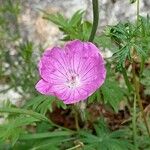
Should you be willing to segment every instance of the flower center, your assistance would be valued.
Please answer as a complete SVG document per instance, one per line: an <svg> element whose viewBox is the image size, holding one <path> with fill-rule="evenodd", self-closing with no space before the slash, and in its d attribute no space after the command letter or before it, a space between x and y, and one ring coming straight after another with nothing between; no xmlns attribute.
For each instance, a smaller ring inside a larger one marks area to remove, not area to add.
<svg viewBox="0 0 150 150"><path fill-rule="evenodd" d="M69 88L73 88L77 87L80 83L79 75L75 73L70 73L70 74L67 80L67 85Z"/></svg>

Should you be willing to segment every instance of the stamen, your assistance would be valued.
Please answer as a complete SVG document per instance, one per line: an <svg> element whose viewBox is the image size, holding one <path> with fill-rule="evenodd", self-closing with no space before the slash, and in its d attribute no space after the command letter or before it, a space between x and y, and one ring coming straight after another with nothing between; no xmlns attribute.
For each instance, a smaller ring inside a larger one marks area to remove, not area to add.
<svg viewBox="0 0 150 150"><path fill-rule="evenodd" d="M79 75L75 73L72 72L72 70L69 74L69 78L67 79L67 83L66 83L69 88L77 88L75 87L79 86L80 82Z"/></svg>

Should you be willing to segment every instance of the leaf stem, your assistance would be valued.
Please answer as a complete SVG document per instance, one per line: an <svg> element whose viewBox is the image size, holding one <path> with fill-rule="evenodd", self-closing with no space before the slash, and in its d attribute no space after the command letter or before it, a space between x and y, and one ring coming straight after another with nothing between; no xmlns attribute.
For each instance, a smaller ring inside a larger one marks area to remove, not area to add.
<svg viewBox="0 0 150 150"><path fill-rule="evenodd" d="M90 42L93 42L97 29L99 20L99 7L98 0L92 0L93 10L93 24L91 33L89 39Z"/></svg>

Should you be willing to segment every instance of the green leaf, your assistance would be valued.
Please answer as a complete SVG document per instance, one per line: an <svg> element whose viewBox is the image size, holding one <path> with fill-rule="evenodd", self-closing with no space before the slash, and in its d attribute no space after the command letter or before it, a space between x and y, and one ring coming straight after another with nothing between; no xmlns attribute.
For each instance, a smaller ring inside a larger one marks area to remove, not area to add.
<svg viewBox="0 0 150 150"><path fill-rule="evenodd" d="M39 120L32 117L21 115L21 116L14 118L11 119L7 122L9 123L5 123L1 125L0 126L0 130L1 134L0 135L0 139L5 140L6 140L10 139L12 143L13 146L17 141L18 140L20 135L23 131L23 128L22 127L33 123L37 121L39 121Z"/></svg>
<svg viewBox="0 0 150 150"><path fill-rule="evenodd" d="M47 118L43 115L35 112L31 110L22 109L18 108L0 108L0 112L3 113L11 113L22 114L31 116L37 119L49 122L48 118Z"/></svg>
<svg viewBox="0 0 150 150"><path fill-rule="evenodd" d="M87 131L82 131L79 133L80 137L80 139L84 144L84 149L91 149L98 150L96 149L109 150L134 150L134 148L133 146L128 139L125 138L127 134L126 135L126 130L118 131L120 130L116 131L110 132L105 122L101 120L94 125L96 132L96 134L93 134ZM105 130L102 129L106 128L105 129Z"/></svg>
<svg viewBox="0 0 150 150"><path fill-rule="evenodd" d="M67 28L68 26L68 20L61 15L60 13L54 14L50 14L44 11L42 11L44 14L43 18L48 20L52 22L60 27Z"/></svg>
<svg viewBox="0 0 150 150"><path fill-rule="evenodd" d="M119 87L117 82L116 81L112 81L108 79L107 78L105 82L102 86L101 89L103 96L105 104L106 103L111 105L116 112L118 111L118 107L120 102L123 98L124 95L122 89Z"/></svg>
<svg viewBox="0 0 150 150"><path fill-rule="evenodd" d="M62 102L64 101L60 100L57 100L55 101L58 108L60 108L67 109L67 105Z"/></svg>
<svg viewBox="0 0 150 150"><path fill-rule="evenodd" d="M69 21L69 26L73 27L71 26L78 26L76 25L81 24L81 22L84 11L79 10L75 12L72 17Z"/></svg>
<svg viewBox="0 0 150 150"><path fill-rule="evenodd" d="M82 18L84 11L79 10L77 11L76 11L70 19L68 19L64 17L60 14L58 13L57 15L49 14L43 11L44 12L44 16L43 18L48 20L54 23L59 27L60 31L62 31L64 35L63 39L61 39L65 41L77 39L83 40L87 39L87 34L89 34L89 29L87 33L87 28L89 27L89 23L86 23L88 22L82 24ZM83 33L84 28L86 30L86 32L85 30ZM85 31L86 33L86 34L85 36Z"/></svg>
<svg viewBox="0 0 150 150"><path fill-rule="evenodd" d="M104 49L106 48L114 52L115 50L116 52L118 48L117 47L114 43L113 45L111 38L105 35L105 34L101 34L103 35L97 36L94 38L94 42Z"/></svg>
<svg viewBox="0 0 150 150"><path fill-rule="evenodd" d="M144 92L146 95L150 95L150 69L146 68L143 70L142 76L140 82L145 86L144 91Z"/></svg>
<svg viewBox="0 0 150 150"><path fill-rule="evenodd" d="M97 102L101 101L101 96L99 88L98 90L91 95L88 99L88 102L89 104L97 101Z"/></svg>
<svg viewBox="0 0 150 150"><path fill-rule="evenodd" d="M150 137L142 135L143 136L138 136L137 139L137 143L140 149L143 150L149 150L150 148Z"/></svg>
<svg viewBox="0 0 150 150"><path fill-rule="evenodd" d="M27 62L29 62L31 59L33 51L33 44L34 43L27 41L21 44L20 45L20 52L23 59Z"/></svg>
<svg viewBox="0 0 150 150"><path fill-rule="evenodd" d="M117 25L109 27L109 32L107 29L107 37L108 35L111 39L113 44L116 44L118 50L114 53L112 58L116 66L117 70L118 71L122 71L122 68L125 66L126 60L130 60L133 49L138 55L141 59L143 59L147 58L147 54L148 54L147 50L149 46L147 45L149 45L147 41L149 36L149 30L150 24L148 20L149 20L148 18L144 20L144 19L140 17L139 22L139 23L138 27L136 23L125 22L127 23L118 23ZM145 23L143 25L143 22L145 22ZM147 20L146 22L145 21L146 20Z"/></svg>
<svg viewBox="0 0 150 150"><path fill-rule="evenodd" d="M82 24L82 36L81 40L88 41L88 39L90 35L92 27L92 24L90 22L86 21L85 20Z"/></svg>
<svg viewBox="0 0 150 150"><path fill-rule="evenodd" d="M59 109L60 108L66 109L68 107L60 100L56 100L56 98L52 96L48 96L40 95L30 100L25 104L24 108L29 108L40 113L45 115L48 110L51 112L53 111L53 104L55 103Z"/></svg>
<svg viewBox="0 0 150 150"><path fill-rule="evenodd" d="M20 139L23 140L40 139L47 138L51 138L63 136L70 136L74 134L68 131L56 131L54 132L50 132L42 133L28 134L21 135Z"/></svg>
<svg viewBox="0 0 150 150"><path fill-rule="evenodd" d="M39 141L37 139L36 145L35 143L32 147L33 150L49 150L50 149L55 150L59 150L60 146L60 145L62 142L64 138L65 137L52 137L54 138L46 139Z"/></svg>

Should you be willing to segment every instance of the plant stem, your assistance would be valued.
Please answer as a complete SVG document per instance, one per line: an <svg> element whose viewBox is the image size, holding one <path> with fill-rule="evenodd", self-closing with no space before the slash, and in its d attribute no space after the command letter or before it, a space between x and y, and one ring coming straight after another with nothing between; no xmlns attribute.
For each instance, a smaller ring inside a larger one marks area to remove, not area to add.
<svg viewBox="0 0 150 150"><path fill-rule="evenodd" d="M140 4L139 0L137 0L137 25L138 27L139 18L140 8Z"/></svg>
<svg viewBox="0 0 150 150"><path fill-rule="evenodd" d="M135 149L137 150L137 144L136 139L137 135L136 124L136 93L134 96L133 110L132 124L133 126L133 137Z"/></svg>
<svg viewBox="0 0 150 150"><path fill-rule="evenodd" d="M79 131L79 125L78 114L79 113L75 112L75 123L77 131Z"/></svg>
<svg viewBox="0 0 150 150"><path fill-rule="evenodd" d="M137 129L136 122L136 110L137 96L136 90L134 89L135 90L134 93L134 97L133 110L133 116L132 120L133 126L133 135L134 141L135 149L137 149L137 144L136 139L137 135L137 131L136 127ZM135 69L135 65L133 61L132 63L132 68L133 78L134 84L135 86L135 80L136 76ZM133 48L133 55L135 51L134 50Z"/></svg>
<svg viewBox="0 0 150 150"><path fill-rule="evenodd" d="M132 65L133 73L133 77L134 81L135 91L138 103L142 113L143 118L147 132L150 138L150 131L146 118L144 110L140 96L139 91L139 82L136 76L135 69L135 64L134 61ZM140 0L137 0L137 28L139 24L139 20L140 8ZM133 50L133 55L135 52L135 50Z"/></svg>
<svg viewBox="0 0 150 150"><path fill-rule="evenodd" d="M133 62L132 66L133 74L133 78L135 90L136 99L137 99L139 106L141 110L142 115L146 129L149 136L150 138L150 132L148 124L146 118L144 110L140 96L139 91L139 80L138 82L137 77L135 71L135 63Z"/></svg>
<svg viewBox="0 0 150 150"><path fill-rule="evenodd" d="M78 115L78 111L76 107L76 105L73 106L73 112L74 110L73 114L74 112L75 125L77 131L79 131L80 127L79 129L79 122Z"/></svg>
<svg viewBox="0 0 150 150"><path fill-rule="evenodd" d="M122 72L126 85L128 89L129 93L131 93L132 89L132 87L129 81L126 70L123 66Z"/></svg>
<svg viewBox="0 0 150 150"><path fill-rule="evenodd" d="M83 146L83 144L79 144L71 148L70 148L66 150L77 150L82 148Z"/></svg>
<svg viewBox="0 0 150 150"><path fill-rule="evenodd" d="M93 24L91 33L89 39L90 42L93 42L97 29L99 20L99 7L98 0L92 0L93 10Z"/></svg>
<svg viewBox="0 0 150 150"><path fill-rule="evenodd" d="M141 110L143 118L147 132L150 138L150 131L146 117L142 103L142 101L141 101L139 93L137 94L137 98L139 105L139 106Z"/></svg>

